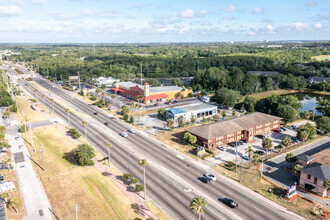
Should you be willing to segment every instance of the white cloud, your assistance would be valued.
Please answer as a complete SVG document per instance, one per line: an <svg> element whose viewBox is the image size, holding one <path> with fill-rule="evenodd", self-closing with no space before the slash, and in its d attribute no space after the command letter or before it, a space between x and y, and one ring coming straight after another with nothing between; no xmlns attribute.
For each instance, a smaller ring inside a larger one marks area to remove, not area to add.
<svg viewBox="0 0 330 220"><path fill-rule="evenodd" d="M23 10L19 7L14 5L11 5L7 6L0 6L0 17L14 16L22 14Z"/></svg>
<svg viewBox="0 0 330 220"><path fill-rule="evenodd" d="M251 31L247 33L249 34L248 35L252 36L256 35L256 32Z"/></svg>
<svg viewBox="0 0 330 220"><path fill-rule="evenodd" d="M49 13L56 19L61 20L67 20L71 19L75 17L74 15L66 14L68 13L54 12Z"/></svg>
<svg viewBox="0 0 330 220"><path fill-rule="evenodd" d="M212 13L206 10L196 11L195 11L189 8L188 8L184 10L178 15L178 16L182 18L188 18L201 17L205 15Z"/></svg>
<svg viewBox="0 0 330 220"><path fill-rule="evenodd" d="M237 11L237 9L234 5L228 4L227 6L223 8L224 11L229 12L233 12Z"/></svg>
<svg viewBox="0 0 330 220"><path fill-rule="evenodd" d="M227 21L232 21L236 19L235 16L225 16L227 17L222 17L222 20Z"/></svg>
<svg viewBox="0 0 330 220"><path fill-rule="evenodd" d="M256 14L260 14L264 12L262 8L258 7L255 7L253 10L254 13Z"/></svg>
<svg viewBox="0 0 330 220"><path fill-rule="evenodd" d="M315 29L321 29L322 28L322 24L318 23L315 23L314 26Z"/></svg>
<svg viewBox="0 0 330 220"><path fill-rule="evenodd" d="M267 25L266 29L270 31L272 31L274 29L272 25L270 24L268 25Z"/></svg>
<svg viewBox="0 0 330 220"><path fill-rule="evenodd" d="M59 32L63 30L63 27L62 26L58 26L54 28L55 33L56 32Z"/></svg>
<svg viewBox="0 0 330 220"><path fill-rule="evenodd" d="M309 2L305 5L309 7L313 7L317 5L317 3L313 1Z"/></svg>
<svg viewBox="0 0 330 220"><path fill-rule="evenodd" d="M4 3L10 3L23 4L23 0L0 0L0 3L6 2Z"/></svg>
<svg viewBox="0 0 330 220"><path fill-rule="evenodd" d="M306 24L299 22L297 23L295 23L295 28L298 30L302 30L306 28L308 26Z"/></svg>
<svg viewBox="0 0 330 220"><path fill-rule="evenodd" d="M171 18L172 15L170 14L165 14L160 17L166 19Z"/></svg>
<svg viewBox="0 0 330 220"><path fill-rule="evenodd" d="M41 4L46 2L46 0L32 0L32 3L35 4Z"/></svg>
<svg viewBox="0 0 330 220"><path fill-rule="evenodd" d="M84 8L83 10L82 8L82 15L86 16L90 16L94 14L94 12L88 9Z"/></svg>

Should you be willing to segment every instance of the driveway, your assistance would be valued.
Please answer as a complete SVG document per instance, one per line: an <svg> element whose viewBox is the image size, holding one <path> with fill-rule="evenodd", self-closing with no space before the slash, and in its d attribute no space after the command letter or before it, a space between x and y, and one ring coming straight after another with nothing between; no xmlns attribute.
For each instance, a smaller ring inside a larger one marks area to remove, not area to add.
<svg viewBox="0 0 330 220"><path fill-rule="evenodd" d="M289 167L290 165L285 159L286 153L270 160L265 163L263 170L266 177L273 182L281 186L286 187L292 186L294 183L299 181L299 177L286 170L285 167ZM296 154L296 156L305 154L312 155L330 147L330 136L320 140L304 146L290 152ZM330 209L330 201L328 200L321 199L303 191L298 189L299 194L308 198L324 206L328 209Z"/></svg>

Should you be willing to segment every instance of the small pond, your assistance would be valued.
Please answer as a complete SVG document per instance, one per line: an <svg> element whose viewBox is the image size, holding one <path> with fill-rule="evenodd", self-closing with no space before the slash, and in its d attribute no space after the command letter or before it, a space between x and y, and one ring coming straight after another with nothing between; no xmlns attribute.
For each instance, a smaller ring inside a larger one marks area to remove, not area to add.
<svg viewBox="0 0 330 220"><path fill-rule="evenodd" d="M317 104L320 99L323 99L330 100L330 96L328 95L324 95L311 93L299 92L300 93L289 94L298 98L299 101L303 104L303 108L298 110L303 111L311 110L315 112L315 114L319 116L323 114L322 113L316 110Z"/></svg>

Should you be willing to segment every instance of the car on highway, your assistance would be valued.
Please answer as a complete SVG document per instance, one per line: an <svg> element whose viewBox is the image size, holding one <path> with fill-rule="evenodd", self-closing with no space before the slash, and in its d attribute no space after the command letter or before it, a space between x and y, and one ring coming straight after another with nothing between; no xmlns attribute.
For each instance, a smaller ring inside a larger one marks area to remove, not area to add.
<svg viewBox="0 0 330 220"><path fill-rule="evenodd" d="M202 182L206 184L210 183L211 180L209 178L202 176L204 177L198 177L197 179Z"/></svg>
<svg viewBox="0 0 330 220"><path fill-rule="evenodd" d="M98 115L98 112L95 112L92 114L97 115Z"/></svg>
<svg viewBox="0 0 330 220"><path fill-rule="evenodd" d="M277 133L281 133L281 130L279 129L272 129L272 131Z"/></svg>
<svg viewBox="0 0 330 220"><path fill-rule="evenodd" d="M213 181L217 180L216 179L216 178L213 174L207 173L203 175L205 176L203 177L205 177Z"/></svg>
<svg viewBox="0 0 330 220"><path fill-rule="evenodd" d="M23 149L23 145L19 145L20 150L22 147Z"/></svg>
<svg viewBox="0 0 330 220"><path fill-rule="evenodd" d="M127 130L131 133L135 133L137 131L135 129L131 128Z"/></svg>
<svg viewBox="0 0 330 220"><path fill-rule="evenodd" d="M123 132L120 134L121 136L126 138L128 135L126 132Z"/></svg>
<svg viewBox="0 0 330 220"><path fill-rule="evenodd" d="M21 137L17 136L16 135L15 140L20 140L20 138Z"/></svg>
<svg viewBox="0 0 330 220"><path fill-rule="evenodd" d="M104 125L108 126L109 124L109 122L104 122Z"/></svg>
<svg viewBox="0 0 330 220"><path fill-rule="evenodd" d="M238 204L233 200L228 198L224 198L223 200L222 198L222 202L228 206L232 208L234 208L238 207Z"/></svg>
<svg viewBox="0 0 330 220"><path fill-rule="evenodd" d="M265 155L265 152L260 150L256 150L258 151L254 151L255 154L264 155Z"/></svg>
<svg viewBox="0 0 330 220"><path fill-rule="evenodd" d="M217 148L222 151L226 151L228 149L226 147L220 146Z"/></svg>
<svg viewBox="0 0 330 220"><path fill-rule="evenodd" d="M246 160L249 160L250 159L248 155L241 155L242 158Z"/></svg>

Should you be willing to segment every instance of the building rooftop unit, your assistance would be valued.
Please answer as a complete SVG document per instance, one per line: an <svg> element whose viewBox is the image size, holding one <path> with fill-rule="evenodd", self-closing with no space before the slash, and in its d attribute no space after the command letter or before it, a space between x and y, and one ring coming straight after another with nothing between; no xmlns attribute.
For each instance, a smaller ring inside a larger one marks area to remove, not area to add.
<svg viewBox="0 0 330 220"><path fill-rule="evenodd" d="M166 92L173 91L178 91L178 92L182 90L183 88L184 87L172 86L162 86L158 87L150 87L149 89L150 93Z"/></svg>
<svg viewBox="0 0 330 220"><path fill-rule="evenodd" d="M185 130L189 132L203 138L207 139L211 139L244 130L248 130L253 127L269 123L274 121L281 120L282 118L258 112L253 113L249 114L243 116L234 118L227 120L199 126L193 127Z"/></svg>

